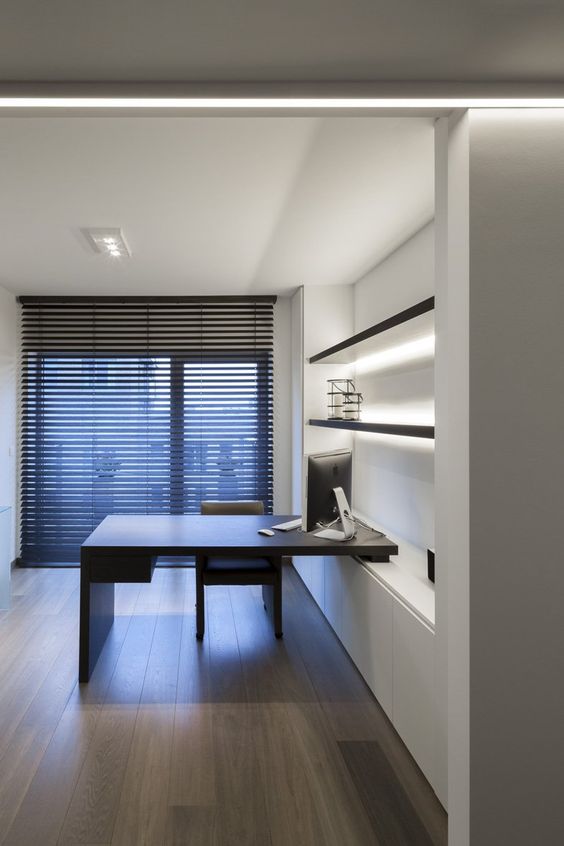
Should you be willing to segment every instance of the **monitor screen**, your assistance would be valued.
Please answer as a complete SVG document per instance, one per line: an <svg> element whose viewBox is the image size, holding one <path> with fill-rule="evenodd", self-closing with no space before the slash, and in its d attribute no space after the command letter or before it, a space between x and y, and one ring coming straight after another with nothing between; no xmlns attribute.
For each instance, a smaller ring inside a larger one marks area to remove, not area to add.
<svg viewBox="0 0 564 846"><path fill-rule="evenodd" d="M327 526L339 517L336 499L333 491L337 486L342 488L349 503L351 503L352 473L352 450L342 450L305 456L305 500L303 512L303 527L305 531L312 531L320 526Z"/></svg>

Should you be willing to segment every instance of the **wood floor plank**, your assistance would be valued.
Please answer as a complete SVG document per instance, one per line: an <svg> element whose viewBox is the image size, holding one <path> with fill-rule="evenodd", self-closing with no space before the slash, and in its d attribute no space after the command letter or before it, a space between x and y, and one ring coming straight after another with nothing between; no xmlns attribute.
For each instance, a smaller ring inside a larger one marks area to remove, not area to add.
<svg viewBox="0 0 564 846"><path fill-rule="evenodd" d="M334 741L320 705L305 703L286 703L286 708L310 787L317 812L324 831L324 843L330 846L346 843L350 846L387 846L378 842L350 774Z"/></svg>
<svg viewBox="0 0 564 846"><path fill-rule="evenodd" d="M163 615L159 614L156 623L152 644L145 675L141 699L142 704L166 704L173 705L176 701L179 663L182 629L182 616L170 614Z"/></svg>
<svg viewBox="0 0 564 846"><path fill-rule="evenodd" d="M28 656L35 657L37 642L43 642L46 633L50 632L53 624L50 606L57 604L58 609L57 616L78 618L78 580L74 576L71 583L67 577L65 584L67 588L63 591L59 574L53 575L53 570L40 570L37 581L29 583L29 589L21 598L21 604L7 613L0 631L0 691L5 691L5 681L13 679L14 669L26 661ZM50 612L43 613L38 612L39 602Z"/></svg>
<svg viewBox="0 0 564 846"><path fill-rule="evenodd" d="M216 784L217 795L216 844L237 844L241 846L254 846L271 843L264 788L260 771L257 744L256 724L260 706L242 703L214 704L212 713Z"/></svg>
<svg viewBox="0 0 564 846"><path fill-rule="evenodd" d="M16 604L0 621L0 841L1 846L108 846L185 844L280 846L445 846L447 818L434 793L292 568L284 569L284 640L276 641L262 605L260 587L206 588L207 626L204 642L196 641L194 570L158 569L151 584L117 586L115 621L89 683L77 684L78 571L35 570L14 574Z"/></svg>
<svg viewBox="0 0 564 846"><path fill-rule="evenodd" d="M213 805L216 801L214 745L212 731L212 715L213 705L206 703L176 704L170 771L170 778L168 804L172 806L202 806Z"/></svg>
<svg viewBox="0 0 564 846"><path fill-rule="evenodd" d="M296 644L316 692L320 701L370 701L373 695L320 610L302 584L297 584L298 576L293 568L288 568L288 587L289 599L284 606L285 636Z"/></svg>
<svg viewBox="0 0 564 846"><path fill-rule="evenodd" d="M98 719L93 736L58 842L62 846L93 843L111 843L119 799L137 716L137 705L122 705L116 706L105 706Z"/></svg>
<svg viewBox="0 0 564 846"><path fill-rule="evenodd" d="M114 625L88 684L75 684L64 712L37 769L13 822L7 833L5 841L0 842L17 846L39 843L43 846L56 846L68 808L93 737L109 683L112 677L131 618L117 617ZM75 683L77 678L78 658L75 653L72 658Z"/></svg>
<svg viewBox="0 0 564 846"><path fill-rule="evenodd" d="M275 639L271 622L264 608L263 603L250 589L239 586L232 586L229 590L248 701L259 702L304 701L317 701L317 697L296 645L291 638Z"/></svg>
<svg viewBox="0 0 564 846"><path fill-rule="evenodd" d="M203 641L197 641L196 636L195 599L195 571L189 568L186 572L183 619L177 688L177 703L194 703L209 702L211 697L210 690L210 674L209 637L205 637Z"/></svg>
<svg viewBox="0 0 564 846"><path fill-rule="evenodd" d="M168 824L164 846L215 846L219 846L217 826L217 808L205 806L180 807L169 807Z"/></svg>
<svg viewBox="0 0 564 846"><path fill-rule="evenodd" d="M43 615L58 615L62 610L66 602L73 592L77 591L79 587L79 571L76 569L62 569L57 571L56 580L56 584L53 584L52 569L49 589L42 591L41 596L37 598L34 604L32 613Z"/></svg>
<svg viewBox="0 0 564 846"><path fill-rule="evenodd" d="M283 703L269 703L260 709L256 728L257 734L257 751L267 810L267 814L273 846L315 846L324 842L324 830L313 795L308 768L304 764L302 749L294 734L287 709Z"/></svg>
<svg viewBox="0 0 564 846"><path fill-rule="evenodd" d="M110 704L138 704L140 700L158 616L158 610L163 587L163 580L159 578L139 592L139 597L129 624L127 634L113 675L106 694L106 702Z"/></svg>
<svg viewBox="0 0 564 846"><path fill-rule="evenodd" d="M59 840L60 846L68 846L93 842L111 842L137 717L137 713L152 645L164 580L158 578L141 592L111 679L94 734L72 797Z"/></svg>
<svg viewBox="0 0 564 846"><path fill-rule="evenodd" d="M186 572L182 570L166 569L160 574L162 585L159 608L140 701L145 704L166 704L173 705L176 701L179 664L179 655L181 643Z"/></svg>
<svg viewBox="0 0 564 846"><path fill-rule="evenodd" d="M63 715L13 821L2 842L3 846L28 846L35 843L44 846L55 846L57 842L77 780L94 734L99 714L96 705L68 708Z"/></svg>
<svg viewBox="0 0 564 846"><path fill-rule="evenodd" d="M211 702L238 703L247 702L247 695L228 587L222 586L212 586L205 589L206 605L206 633L204 637L208 639L209 659L209 696Z"/></svg>
<svg viewBox="0 0 564 846"><path fill-rule="evenodd" d="M168 821L168 797L179 658L182 624L181 612L183 604L178 597L184 597L184 573L166 569L160 574L161 590L157 617L141 693L140 702L132 742L122 785L113 833L112 843L118 846L160 846L165 838Z"/></svg>
<svg viewBox="0 0 564 846"><path fill-rule="evenodd" d="M235 630L241 659L241 665L246 691L246 699L250 702L260 702L277 701L283 699L283 691L280 678L276 670L276 659L273 653L273 641L277 644L263 606L258 604L250 592L241 586L233 586L228 589L235 626Z"/></svg>
<svg viewBox="0 0 564 846"><path fill-rule="evenodd" d="M193 577L193 570L186 568L163 568L161 572L163 580L163 592L161 599L159 610L160 615L168 614L175 615L182 615L184 610L187 576Z"/></svg>
<svg viewBox="0 0 564 846"><path fill-rule="evenodd" d="M45 640L51 636L53 629L53 620L43 615L32 615L25 609L16 611L12 609L9 618L0 630L0 706L6 695L20 673L29 660L37 657L38 649L45 648Z"/></svg>
<svg viewBox="0 0 564 846"><path fill-rule="evenodd" d="M115 608L114 612L116 617L124 616L129 617L133 612L138 601L140 592L142 588L142 584L128 583L115 585Z"/></svg>
<svg viewBox="0 0 564 846"><path fill-rule="evenodd" d="M140 705L123 782L113 831L112 846L161 846L165 839L168 822L168 793L174 717L174 705Z"/></svg>
<svg viewBox="0 0 564 846"><path fill-rule="evenodd" d="M370 702L336 703L323 703L322 707L337 741L376 741L383 750L386 758L429 834L433 843L446 843L447 815L422 772L397 733L376 699Z"/></svg>
<svg viewBox="0 0 564 846"><path fill-rule="evenodd" d="M77 644L73 644L72 649L63 644L58 655L54 658L52 667L28 708L23 707L21 717L8 742L4 742L0 763L0 831L6 831L15 815L63 713L76 682L76 670L78 658Z"/></svg>
<svg viewBox="0 0 564 846"><path fill-rule="evenodd" d="M378 741L351 741L339 743L340 748L355 784L378 841L386 846L445 846L447 839L433 840L418 815L407 792L403 788Z"/></svg>
<svg viewBox="0 0 564 846"><path fill-rule="evenodd" d="M67 601L66 605L59 615L50 619L44 619L41 626L36 630L34 639L26 645L10 675L4 679L0 691L0 761L8 746L14 733L31 703L40 690L63 647L70 641L76 643L76 616L75 612L76 598L74 593Z"/></svg>
<svg viewBox="0 0 564 846"><path fill-rule="evenodd" d="M16 568L12 582L12 608L8 611L5 619L9 621L11 616L20 614L25 611L28 618L38 615L56 615L79 584L79 572L76 568L67 570L48 568L32 571L37 575L27 582L26 586L19 593L14 591L14 585L22 582L18 575L20 568Z"/></svg>

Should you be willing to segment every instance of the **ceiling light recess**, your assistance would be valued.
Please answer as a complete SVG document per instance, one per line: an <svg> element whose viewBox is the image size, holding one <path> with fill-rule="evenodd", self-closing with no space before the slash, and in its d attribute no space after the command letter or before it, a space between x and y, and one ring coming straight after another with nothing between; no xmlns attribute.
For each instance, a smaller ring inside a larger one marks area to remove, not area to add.
<svg viewBox="0 0 564 846"><path fill-rule="evenodd" d="M82 231L94 252L108 256L112 258L124 258L131 257L131 252L127 244L120 228L83 228Z"/></svg>
<svg viewBox="0 0 564 846"><path fill-rule="evenodd" d="M426 109L447 108L563 108L564 97L473 97L469 96L451 97L289 97L74 97L55 96L51 97L32 96L24 97L0 96L0 109L154 109L158 110L183 109L211 110L220 109L289 109L293 110L308 109L374 109L419 108Z"/></svg>

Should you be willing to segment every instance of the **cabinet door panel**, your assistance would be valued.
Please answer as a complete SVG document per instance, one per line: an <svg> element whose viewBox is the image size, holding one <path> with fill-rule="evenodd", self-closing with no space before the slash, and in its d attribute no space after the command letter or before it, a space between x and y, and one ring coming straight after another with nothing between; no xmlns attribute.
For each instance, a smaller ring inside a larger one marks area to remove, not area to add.
<svg viewBox="0 0 564 846"><path fill-rule="evenodd" d="M391 719L393 695L392 664L393 596L360 564L352 559L343 559L342 640L356 665L385 711Z"/></svg>
<svg viewBox="0 0 564 846"><path fill-rule="evenodd" d="M435 762L434 681L434 633L399 601L394 600L393 621L393 724L430 782L433 783Z"/></svg>
<svg viewBox="0 0 564 846"><path fill-rule="evenodd" d="M320 608L324 611L324 556L310 556L310 581L309 590Z"/></svg>
<svg viewBox="0 0 564 846"><path fill-rule="evenodd" d="M342 595L343 587L342 568L343 566L341 558L336 556L324 556L324 606L325 614L329 622L339 637L342 635Z"/></svg>
<svg viewBox="0 0 564 846"><path fill-rule="evenodd" d="M304 556L300 557L293 557L293 565L309 591L311 586L311 562L308 556Z"/></svg>

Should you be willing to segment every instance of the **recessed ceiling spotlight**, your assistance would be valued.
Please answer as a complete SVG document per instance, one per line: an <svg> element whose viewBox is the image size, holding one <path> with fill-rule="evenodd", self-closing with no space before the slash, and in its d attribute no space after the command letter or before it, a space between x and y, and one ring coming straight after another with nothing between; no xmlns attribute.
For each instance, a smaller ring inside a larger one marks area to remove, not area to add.
<svg viewBox="0 0 564 846"><path fill-rule="evenodd" d="M118 228L83 228L82 231L94 252L117 258L131 257L131 252L120 229Z"/></svg>

